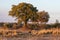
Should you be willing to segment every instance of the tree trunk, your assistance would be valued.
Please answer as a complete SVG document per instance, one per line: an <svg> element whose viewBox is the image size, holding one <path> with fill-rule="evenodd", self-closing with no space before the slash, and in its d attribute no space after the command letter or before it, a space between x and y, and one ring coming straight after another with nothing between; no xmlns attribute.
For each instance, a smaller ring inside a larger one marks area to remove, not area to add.
<svg viewBox="0 0 60 40"><path fill-rule="evenodd" d="M28 27L27 26L27 22L24 23L24 28Z"/></svg>
<svg viewBox="0 0 60 40"><path fill-rule="evenodd" d="M23 28L23 30L27 30L28 29L27 26L27 22L25 22Z"/></svg>

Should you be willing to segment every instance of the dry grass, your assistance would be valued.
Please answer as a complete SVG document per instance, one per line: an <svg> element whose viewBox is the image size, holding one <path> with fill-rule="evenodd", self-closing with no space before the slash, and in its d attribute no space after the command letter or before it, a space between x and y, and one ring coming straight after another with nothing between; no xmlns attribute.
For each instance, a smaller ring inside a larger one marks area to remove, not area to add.
<svg viewBox="0 0 60 40"><path fill-rule="evenodd" d="M57 28L52 28L52 29L43 29L43 30L22 30L22 28L21 29L18 29L16 30L16 29L12 29L12 30L7 28L2 28L2 27L0 28L0 34L2 34L2 36L0 36L0 40L60 40L60 34L59 33L60 33L60 29ZM31 33L28 32L31 31ZM48 32L50 32L48 33ZM50 33L50 34L49 34Z"/></svg>
<svg viewBox="0 0 60 40"><path fill-rule="evenodd" d="M0 34L2 34L4 36L14 36L19 34L17 33L27 33L31 32L32 35L36 35L47 34L52 33L50 34L56 35L54 34L58 35L60 33L60 29L56 28L47 29L37 30L33 30L25 29L27 30L22 30L22 28L18 29L11 29L13 30L6 28L7 29L1 28L0 29Z"/></svg>

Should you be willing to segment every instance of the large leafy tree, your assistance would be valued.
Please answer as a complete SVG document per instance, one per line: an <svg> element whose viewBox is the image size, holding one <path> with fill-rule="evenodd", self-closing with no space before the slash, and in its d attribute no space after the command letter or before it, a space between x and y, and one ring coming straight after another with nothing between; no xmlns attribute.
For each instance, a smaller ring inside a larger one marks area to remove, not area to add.
<svg viewBox="0 0 60 40"><path fill-rule="evenodd" d="M9 15L13 17L17 17L15 18L18 19L18 24L20 24L23 20L24 24L24 28L28 27L27 26L27 23L30 18L32 22L34 21L35 22L39 20L41 23L46 22L48 22L49 18L49 16L48 12L43 11L39 12L38 11L36 8L36 6L35 8L32 4L26 3L20 3L17 5L12 5L12 7L10 11L9 10Z"/></svg>
<svg viewBox="0 0 60 40"><path fill-rule="evenodd" d="M21 20L24 21L25 27L27 27L27 21L30 19L34 21L35 20L37 20L35 18L37 17L37 13L35 12L39 11L35 8L37 7L35 7L31 4L27 3L20 3L17 5L13 5L10 11L9 10L9 15L13 17L17 17L16 18Z"/></svg>

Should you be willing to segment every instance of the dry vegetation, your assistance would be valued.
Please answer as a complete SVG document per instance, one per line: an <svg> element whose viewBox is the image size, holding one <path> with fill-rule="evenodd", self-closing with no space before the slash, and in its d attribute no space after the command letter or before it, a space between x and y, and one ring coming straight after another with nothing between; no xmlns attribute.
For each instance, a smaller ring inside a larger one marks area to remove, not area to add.
<svg viewBox="0 0 60 40"><path fill-rule="evenodd" d="M54 25L49 25L48 27L48 23L45 28L39 28L38 30L38 28L35 24L36 28L35 29L29 28L25 29L22 27L18 28L19 29L13 28L13 25L10 29L7 25L5 25L1 27L0 28L0 35L8 37L6 36L16 36L23 33L30 33L32 35L38 35L49 34L56 35L60 35L60 30L59 25L54 24ZM55 26L57 27L52 27ZM17 25L15 26L17 27ZM51 28L49 27L51 26ZM10 24L9 23L9 25L10 25ZM42 25L42 27L43 27L43 26Z"/></svg>

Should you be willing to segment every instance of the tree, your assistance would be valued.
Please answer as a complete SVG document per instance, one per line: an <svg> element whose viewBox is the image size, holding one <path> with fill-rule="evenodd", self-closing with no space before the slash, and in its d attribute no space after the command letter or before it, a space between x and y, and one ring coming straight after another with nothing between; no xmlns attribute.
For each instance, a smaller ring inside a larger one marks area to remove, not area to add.
<svg viewBox="0 0 60 40"><path fill-rule="evenodd" d="M59 20L56 19L56 23L59 24Z"/></svg>
<svg viewBox="0 0 60 40"><path fill-rule="evenodd" d="M38 12L39 17L39 21L42 23L43 22L48 22L50 16L49 16L48 12L42 11L40 12Z"/></svg>
<svg viewBox="0 0 60 40"><path fill-rule="evenodd" d="M15 18L20 19L23 21L24 21L25 27L27 27L27 21L30 19L32 19L35 18L36 14L36 12L39 10L35 9L37 8L32 5L33 4L25 3L20 3L17 5L13 5L11 11L9 11L9 15L13 17L17 17ZM36 19L34 19L34 20L35 20Z"/></svg>

